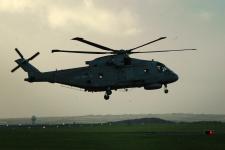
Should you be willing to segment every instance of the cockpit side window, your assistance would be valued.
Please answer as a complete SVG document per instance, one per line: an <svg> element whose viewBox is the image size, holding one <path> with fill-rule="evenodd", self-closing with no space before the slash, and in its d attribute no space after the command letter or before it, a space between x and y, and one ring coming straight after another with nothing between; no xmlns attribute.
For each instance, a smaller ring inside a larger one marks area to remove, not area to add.
<svg viewBox="0 0 225 150"><path fill-rule="evenodd" d="M157 62L156 67L159 72L164 72L168 71L167 67L164 65L160 63L158 63Z"/></svg>

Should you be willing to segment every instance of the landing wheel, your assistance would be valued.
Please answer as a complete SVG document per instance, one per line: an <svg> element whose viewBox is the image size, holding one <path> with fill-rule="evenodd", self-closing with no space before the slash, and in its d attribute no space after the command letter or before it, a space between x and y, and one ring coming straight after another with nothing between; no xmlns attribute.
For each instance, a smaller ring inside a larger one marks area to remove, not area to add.
<svg viewBox="0 0 225 150"><path fill-rule="evenodd" d="M166 94L170 91L167 89L165 89L164 92Z"/></svg>
<svg viewBox="0 0 225 150"><path fill-rule="evenodd" d="M167 88L167 84L165 84L164 87L164 92L166 95L169 91Z"/></svg>
<svg viewBox="0 0 225 150"><path fill-rule="evenodd" d="M107 95L104 95L104 99L107 100L109 100L109 95L105 94Z"/></svg>

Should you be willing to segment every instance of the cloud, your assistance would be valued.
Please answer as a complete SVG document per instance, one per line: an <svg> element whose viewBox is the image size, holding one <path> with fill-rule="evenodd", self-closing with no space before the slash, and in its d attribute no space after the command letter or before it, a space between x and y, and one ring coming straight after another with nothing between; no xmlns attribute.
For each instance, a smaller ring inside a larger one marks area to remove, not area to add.
<svg viewBox="0 0 225 150"><path fill-rule="evenodd" d="M114 11L108 7L106 8L102 8L96 4L96 2L92 0L83 0L78 2L68 1L68 3L63 3L60 1L55 1L47 0L49 1L34 0L36 1L28 0L0 0L0 12L11 13L22 13L27 14L32 12L32 15L38 16L41 21L44 21L50 28L54 29L58 29L62 28L63 29L69 27L79 27L85 30L89 30L99 32L111 34L128 35L133 35L137 34L141 31L138 27L137 15L128 9L124 8L118 11Z"/></svg>
<svg viewBox="0 0 225 150"><path fill-rule="evenodd" d="M96 7L93 1L91 0L84 0L82 4L76 7L71 8L60 6L53 6L49 8L48 13L48 20L51 27L56 28L64 27L70 24L70 25L87 28L98 32L111 33L117 33L129 35L136 34L140 32L140 29L138 29L138 26L135 14L134 14L130 11L126 9L116 12L110 11L110 9L107 9Z"/></svg>
<svg viewBox="0 0 225 150"><path fill-rule="evenodd" d="M199 16L202 20L209 21L212 19L213 15L212 13L206 11L202 11L204 12L199 13Z"/></svg>
<svg viewBox="0 0 225 150"><path fill-rule="evenodd" d="M24 12L28 9L35 7L39 1L25 0L0 0L0 11L4 12L15 13L20 12Z"/></svg>

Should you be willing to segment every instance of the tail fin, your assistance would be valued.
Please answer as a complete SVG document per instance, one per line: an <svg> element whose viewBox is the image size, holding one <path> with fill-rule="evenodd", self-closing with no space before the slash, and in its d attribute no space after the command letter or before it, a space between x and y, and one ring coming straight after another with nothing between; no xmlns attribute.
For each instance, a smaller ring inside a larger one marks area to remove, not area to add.
<svg viewBox="0 0 225 150"><path fill-rule="evenodd" d="M35 81L35 79L39 78L41 74L42 73L28 62L30 61L40 54L39 52L38 52L31 57L27 59L24 59L23 55L20 52L17 48L15 50L19 55L21 58L16 60L15 62L19 65L17 66L13 69L10 71L13 72L20 68L21 67L24 71L28 73L28 78L24 80L27 81L31 82Z"/></svg>

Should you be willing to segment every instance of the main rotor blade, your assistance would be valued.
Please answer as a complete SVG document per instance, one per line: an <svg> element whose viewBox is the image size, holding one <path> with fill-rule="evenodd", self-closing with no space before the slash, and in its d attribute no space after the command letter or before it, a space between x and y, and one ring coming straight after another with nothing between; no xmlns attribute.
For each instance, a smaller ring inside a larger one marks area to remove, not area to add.
<svg viewBox="0 0 225 150"><path fill-rule="evenodd" d="M77 37L70 40L76 40L80 42L82 42L95 47L99 48L103 50L110 51L116 51L116 50L106 47L96 43L91 42L79 37Z"/></svg>
<svg viewBox="0 0 225 150"><path fill-rule="evenodd" d="M39 55L41 53L38 52L32 56L31 57L26 60L29 61L33 59Z"/></svg>
<svg viewBox="0 0 225 150"><path fill-rule="evenodd" d="M179 50L166 50L152 51L138 52L132 52L129 54L143 53L152 53L165 52L179 51L185 51L198 50L196 49L181 49Z"/></svg>
<svg viewBox="0 0 225 150"><path fill-rule="evenodd" d="M151 41L147 43L142 45L128 50L130 52L134 50L145 46L155 42L166 38L167 37L161 37L153 41Z"/></svg>
<svg viewBox="0 0 225 150"><path fill-rule="evenodd" d="M17 48L15 48L15 50L21 58L25 58L23 56Z"/></svg>
<svg viewBox="0 0 225 150"><path fill-rule="evenodd" d="M56 52L60 52L71 53L76 53L89 54L113 54L113 52L98 52L84 51L76 51L64 50L60 50L54 49L56 50L52 50L52 53Z"/></svg>
<svg viewBox="0 0 225 150"><path fill-rule="evenodd" d="M17 66L13 69L11 71L12 73L16 71L16 70L20 68L19 64L18 66Z"/></svg>

